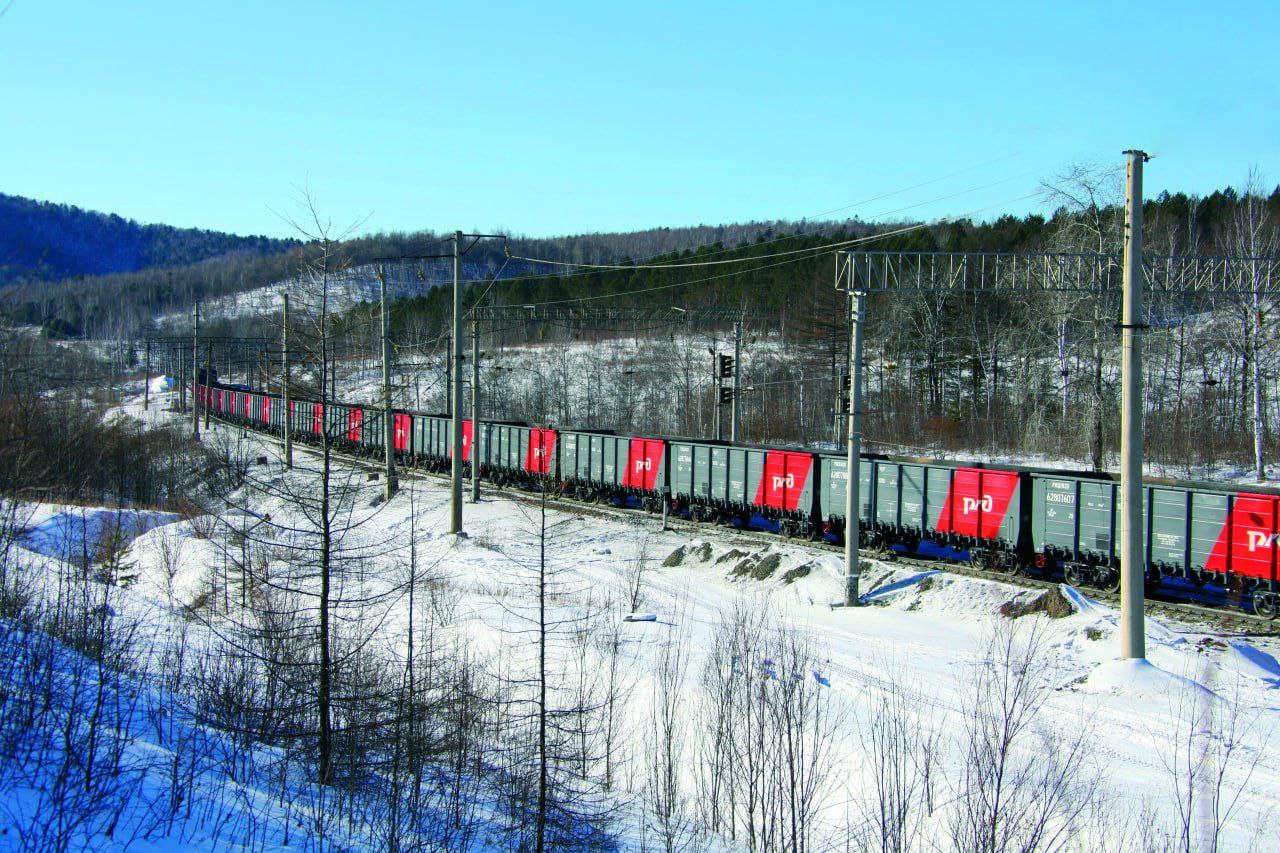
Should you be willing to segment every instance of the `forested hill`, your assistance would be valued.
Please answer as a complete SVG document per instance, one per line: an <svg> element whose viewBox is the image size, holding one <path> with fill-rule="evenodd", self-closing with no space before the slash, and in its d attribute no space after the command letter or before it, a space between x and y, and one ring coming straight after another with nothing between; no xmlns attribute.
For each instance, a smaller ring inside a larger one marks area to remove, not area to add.
<svg viewBox="0 0 1280 853"><path fill-rule="evenodd" d="M834 264L832 244L862 238L867 249L909 251L1099 251L1099 240L1110 251L1119 251L1123 210L1116 204L1088 212L1061 207L1049 215L1007 215L986 223L963 219L937 224L887 223L874 226L856 222L811 229L799 223L754 234L752 239L718 240L654 257L655 266L631 263L638 255L614 256L622 268L570 269L549 265L513 277L494 297L511 304L549 303L562 304L584 299L610 304L654 308L673 306L742 308L789 317L820 316L840 310L833 285ZM1234 190L1226 189L1204 197L1164 193L1144 204L1146 244L1153 254L1240 254L1242 250L1227 237L1244 201ZM446 294L433 292L403 308L405 317L444 318ZM1268 196L1252 196L1261 215L1270 222L1280 223L1280 191L1279 187Z"/></svg>
<svg viewBox="0 0 1280 853"><path fill-rule="evenodd" d="M0 314L17 323L39 325L62 336L119 337L135 333L159 315L187 309L195 300L211 301L258 289L295 277L314 246L286 241L263 241L263 250L244 248L204 259L172 262L93 275L74 273L57 281L50 278L7 279L8 286L0 286ZM612 262L622 258L641 259L707 244L739 245L802 229L809 233L829 233L862 226L855 222L802 223L773 221L669 228L663 227L632 232L584 234L544 238L510 237L512 254L582 263ZM342 261L357 266L382 258L448 251L448 235L425 231L409 233L377 233L352 239L341 246ZM513 278L545 268L506 258L501 241L480 242L468 253L464 268L469 276ZM215 234L167 229L175 235L198 234L230 240L242 240ZM450 267L443 260L433 272L444 276ZM0 241L0 265L6 264L4 244ZM159 245L180 245L175 238ZM158 226L133 226L143 230Z"/></svg>
<svg viewBox="0 0 1280 853"><path fill-rule="evenodd" d="M833 308L831 241L892 231L869 245L882 249L969 251L1052 249L1096 252L1100 241L1118 250L1121 228L1120 207L1110 205L1091 211L1061 208L1049 215L1006 216L991 222L956 221L901 230L905 223L771 221L534 238L511 235L509 259L500 240L481 241L467 256L463 272L472 280L507 279L492 297L512 304L586 298L616 304L658 306L710 304L784 313L787 317L826 316ZM198 300L208 304L294 278L317 247L303 242L238 237L206 231L140 225L117 217L0 195L0 314L10 322L38 325L58 335L120 338L135 334L157 317L182 311ZM1151 252L1173 254L1241 254L1224 236L1241 211L1242 197L1230 188L1201 197L1167 193L1146 203L1146 240ZM411 233L376 233L354 238L341 246L341 261L357 267L381 258L448 251L448 235L422 231ZM445 315L444 294L432 291L403 305L401 316L419 315L431 323ZM1279 189L1251 197L1271 221L1280 221ZM623 269L582 270L524 260L520 257L583 264L623 264ZM655 269L631 264L648 259L663 261L693 260L695 265ZM442 260L425 285L447 278L450 266Z"/></svg>
<svg viewBox="0 0 1280 853"><path fill-rule="evenodd" d="M154 267L181 267L228 256L279 254L291 247L295 242L263 237L244 237L200 229L185 229L164 225L145 225L117 215L85 210L75 206L33 200L0 193L0 287L13 284L57 281L78 276L133 272Z"/></svg>

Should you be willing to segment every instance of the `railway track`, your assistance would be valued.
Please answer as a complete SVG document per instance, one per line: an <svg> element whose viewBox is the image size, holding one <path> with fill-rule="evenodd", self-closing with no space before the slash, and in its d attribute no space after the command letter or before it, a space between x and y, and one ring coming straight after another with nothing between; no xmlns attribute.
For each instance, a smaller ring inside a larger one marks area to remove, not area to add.
<svg viewBox="0 0 1280 853"><path fill-rule="evenodd" d="M1203 627L1220 636L1280 637L1280 626L1275 622L1244 611L1234 604L1176 600L1159 593L1146 595L1146 609L1149 614L1174 618ZM926 560L900 554L859 550L860 554L871 559L919 568L924 571L943 571L962 576L995 581L1030 589L1048 590L1058 587L1060 583L1022 573L1004 573L981 570L964 564L936 559ZM665 529L701 536L711 533L724 539L770 545L785 543L809 549L843 554L843 547L820 541L789 539L776 534L724 525L693 522L667 516ZM549 500L558 511L635 523L637 517L653 518L644 511L582 502L556 495ZM505 497L529 505L539 504L539 498L534 495L482 483L482 492ZM381 475L385 464L335 449L333 453L349 462ZM270 433L254 430L213 417L210 421L222 427L253 434L282 447L284 440ZM413 467L399 467L399 475L447 483L449 476ZM1121 595L1092 587L1083 587L1090 598L1119 606ZM294 441L294 452L318 453L317 447Z"/></svg>

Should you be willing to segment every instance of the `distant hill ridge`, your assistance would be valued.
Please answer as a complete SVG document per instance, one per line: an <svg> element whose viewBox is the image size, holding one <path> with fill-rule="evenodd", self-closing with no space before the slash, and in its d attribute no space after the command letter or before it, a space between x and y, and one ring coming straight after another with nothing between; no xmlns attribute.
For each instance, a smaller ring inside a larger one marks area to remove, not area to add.
<svg viewBox="0 0 1280 853"><path fill-rule="evenodd" d="M79 276L134 272L155 267L181 267L230 256L278 254L297 244L293 241L257 236L246 237L207 230L138 223L115 214L85 210L76 206L36 200L0 193L0 287L14 284L57 281Z"/></svg>
<svg viewBox="0 0 1280 853"><path fill-rule="evenodd" d="M301 241L239 236L204 230L140 224L116 215L83 210L77 207L0 194L0 314L11 322L38 325L61 336L116 337L133 333L163 316L186 312L194 301L264 309L272 302L268 294L296 276L311 248ZM533 238L510 235L512 254L579 263L640 260L657 255L669 256L703 246L726 248L803 232L817 234L864 226L852 220L841 223L774 220L723 225L699 225ZM423 231L366 234L345 242L342 256L353 265L369 264L373 259L446 250L447 235ZM564 268L508 260L500 241L483 241L468 254L463 275L480 279L500 274L503 279L559 271ZM443 261L426 271L425 285L437 283L449 275L449 265Z"/></svg>

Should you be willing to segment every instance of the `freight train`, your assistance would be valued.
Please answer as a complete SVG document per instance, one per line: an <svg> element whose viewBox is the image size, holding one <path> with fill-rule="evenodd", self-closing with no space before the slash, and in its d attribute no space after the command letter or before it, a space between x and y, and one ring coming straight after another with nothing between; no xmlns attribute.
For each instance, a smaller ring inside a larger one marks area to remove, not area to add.
<svg viewBox="0 0 1280 853"><path fill-rule="evenodd" d="M695 521L769 530L788 536L843 543L848 465L844 454L677 437L620 435L600 430L535 427L524 423L482 421L478 428L468 419L463 422L463 462L469 471L476 444L480 476L499 486L540 489L549 483L566 497L657 512L663 509ZM1111 475L864 454L860 466L860 548L958 561L1009 574L1026 573L1114 591L1119 586L1118 481ZM1201 587L1209 583L1248 597L1256 614L1274 619L1280 611L1280 490L1147 478L1143 485L1146 582L1151 589L1168 580ZM350 452L382 458L386 433L381 408L290 399L287 422L295 440L317 443L323 438ZM445 416L398 410L393 412L392 448L401 463L435 472L451 467L451 420ZM196 385L197 400L218 419L282 435L286 416L280 395L217 385Z"/></svg>

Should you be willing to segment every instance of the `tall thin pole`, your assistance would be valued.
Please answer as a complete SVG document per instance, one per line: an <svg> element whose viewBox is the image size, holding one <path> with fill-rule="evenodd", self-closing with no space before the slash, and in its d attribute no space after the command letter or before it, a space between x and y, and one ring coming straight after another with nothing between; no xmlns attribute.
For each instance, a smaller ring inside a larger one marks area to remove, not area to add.
<svg viewBox="0 0 1280 853"><path fill-rule="evenodd" d="M394 445L395 429L392 406L390 361L391 357L390 336L390 326L387 308L387 296L385 270L379 265L377 272L380 284L383 407L385 464L385 483L384 496L386 500L391 500L398 487L395 463L395 450Z"/></svg>
<svg viewBox="0 0 1280 853"><path fill-rule="evenodd" d="M716 348L717 342L713 334L712 341L712 348L713 396L713 406L715 439L719 442L722 438L722 419L721 415L723 406L720 399L722 383L719 366L719 355Z"/></svg>
<svg viewBox="0 0 1280 853"><path fill-rule="evenodd" d="M198 440L200 435L199 413L198 396L196 392L198 381L198 363L199 327L199 302L196 301L193 311L193 335L191 381L192 397L192 422L193 436Z"/></svg>
<svg viewBox="0 0 1280 853"><path fill-rule="evenodd" d="M1142 301L1142 169L1148 155L1138 149L1124 152L1128 157L1123 257L1121 472L1120 500L1121 590L1121 657L1128 659L1145 659L1144 588L1146 561L1143 537L1143 484Z"/></svg>
<svg viewBox="0 0 1280 853"><path fill-rule="evenodd" d="M149 410L149 392L151 373L151 339L147 338L145 346L145 372L144 395L144 411Z"/></svg>
<svg viewBox="0 0 1280 853"><path fill-rule="evenodd" d="M860 567L858 547L860 536L860 462L862 395L862 360L863 341L862 326L865 319L865 291L854 291L853 264L849 264L849 281L851 305L850 328L850 408L847 427L847 469L848 475L845 506L845 520L846 606L859 606Z"/></svg>
<svg viewBox="0 0 1280 853"><path fill-rule="evenodd" d="M482 442L483 431L480 426L479 368L480 356L480 340L478 319L472 319L471 415L472 425L471 470L471 503L478 503L480 499L480 466L483 459Z"/></svg>
<svg viewBox="0 0 1280 853"><path fill-rule="evenodd" d="M451 336L449 345L446 348L444 365L445 381L445 414L452 417L453 411L452 403L453 397L453 340Z"/></svg>
<svg viewBox="0 0 1280 853"><path fill-rule="evenodd" d="M462 480L463 450L462 398L461 383L461 345L462 305L460 283L460 266L463 236L461 231L456 231L454 237L453 272L452 376L451 401L452 434L451 497L451 516L450 533L461 533L463 529Z"/></svg>
<svg viewBox="0 0 1280 853"><path fill-rule="evenodd" d="M291 398L290 391L289 317L289 296L286 292L283 296L282 327L282 394L284 426L283 433L286 467L292 468L293 464Z"/></svg>
<svg viewBox="0 0 1280 853"><path fill-rule="evenodd" d="M736 443L739 437L740 422L739 413L740 363L741 347L742 323L740 319L734 325L734 355L732 385L730 440Z"/></svg>
<svg viewBox="0 0 1280 853"><path fill-rule="evenodd" d="M210 384L210 380L212 372L212 366L213 350L211 342L206 342L206 357L205 362L207 370L206 375L206 386ZM203 408L204 410L204 428L207 434L210 428L211 418L210 407L206 398Z"/></svg>

